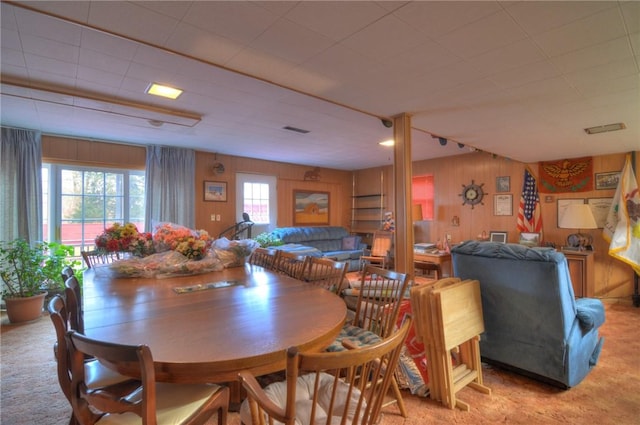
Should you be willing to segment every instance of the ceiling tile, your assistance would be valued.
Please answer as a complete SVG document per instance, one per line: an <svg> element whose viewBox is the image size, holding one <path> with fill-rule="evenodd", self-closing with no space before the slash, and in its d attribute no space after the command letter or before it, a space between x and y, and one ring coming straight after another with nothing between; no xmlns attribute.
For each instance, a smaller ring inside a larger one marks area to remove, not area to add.
<svg viewBox="0 0 640 425"><path fill-rule="evenodd" d="M435 38L439 43L458 55L464 58L470 58L524 39L527 37L526 33L516 24L510 16L503 11L500 11L444 35Z"/></svg>

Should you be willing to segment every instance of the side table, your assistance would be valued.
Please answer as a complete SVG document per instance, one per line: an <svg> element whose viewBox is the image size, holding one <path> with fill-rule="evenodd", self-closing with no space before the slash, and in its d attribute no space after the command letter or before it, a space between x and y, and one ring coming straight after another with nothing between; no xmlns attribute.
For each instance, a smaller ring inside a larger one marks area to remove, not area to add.
<svg viewBox="0 0 640 425"><path fill-rule="evenodd" d="M567 259L568 266L574 292L577 298L586 297L593 297L595 293L594 264L594 251L575 251L563 250L561 251Z"/></svg>

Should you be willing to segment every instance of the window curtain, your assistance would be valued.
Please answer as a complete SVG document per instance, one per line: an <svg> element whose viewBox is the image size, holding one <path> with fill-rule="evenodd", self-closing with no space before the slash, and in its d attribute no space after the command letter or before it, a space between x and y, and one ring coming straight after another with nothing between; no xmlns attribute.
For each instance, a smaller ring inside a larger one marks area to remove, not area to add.
<svg viewBox="0 0 640 425"><path fill-rule="evenodd" d="M0 240L9 241L18 238L22 238L30 242L42 241L42 169L41 133L36 131L1 127L0 152Z"/></svg>
<svg viewBox="0 0 640 425"><path fill-rule="evenodd" d="M188 149L174 148L158 146L148 146L146 160L146 213L145 220L147 231L152 231L157 223L164 222L170 222L182 225L192 229L195 228L195 151Z"/></svg>

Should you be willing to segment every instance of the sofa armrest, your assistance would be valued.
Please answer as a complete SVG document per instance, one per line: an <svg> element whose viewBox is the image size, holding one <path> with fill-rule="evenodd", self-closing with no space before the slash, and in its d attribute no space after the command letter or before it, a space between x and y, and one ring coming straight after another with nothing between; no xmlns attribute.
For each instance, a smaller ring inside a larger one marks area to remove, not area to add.
<svg viewBox="0 0 640 425"><path fill-rule="evenodd" d="M605 313L603 304L600 299L588 298L580 298L576 300L576 305L577 317L584 332L586 332L594 328L599 328L605 321Z"/></svg>

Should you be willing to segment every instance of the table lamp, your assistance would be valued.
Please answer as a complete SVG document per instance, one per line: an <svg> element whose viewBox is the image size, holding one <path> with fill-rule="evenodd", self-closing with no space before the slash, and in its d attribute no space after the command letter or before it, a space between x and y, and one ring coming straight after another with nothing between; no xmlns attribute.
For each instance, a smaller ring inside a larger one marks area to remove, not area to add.
<svg viewBox="0 0 640 425"><path fill-rule="evenodd" d="M589 204L570 204L564 211L559 220L558 227L568 229L578 229L578 233L570 234L567 238L567 245L566 249L582 251L587 250L592 250L592 235L580 233L580 229L596 229L597 225Z"/></svg>

